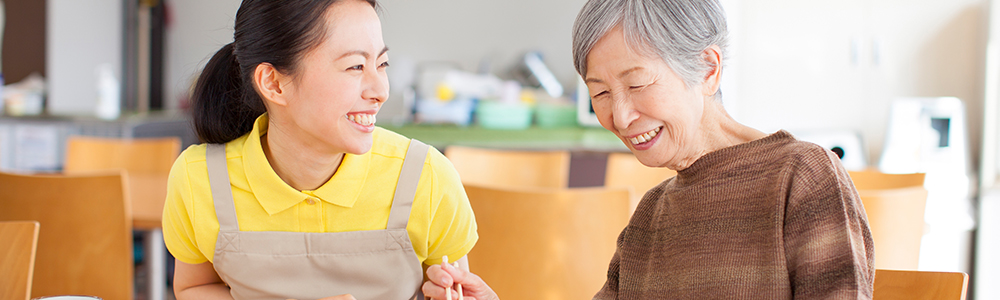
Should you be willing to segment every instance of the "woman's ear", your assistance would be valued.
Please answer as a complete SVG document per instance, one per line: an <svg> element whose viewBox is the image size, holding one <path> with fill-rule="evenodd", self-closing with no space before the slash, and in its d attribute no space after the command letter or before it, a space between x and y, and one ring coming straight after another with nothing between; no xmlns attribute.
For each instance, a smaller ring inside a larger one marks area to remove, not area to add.
<svg viewBox="0 0 1000 300"><path fill-rule="evenodd" d="M715 95L718 90L721 83L722 61L723 59L721 49L716 45L711 45L703 51L702 56L707 66L709 66L709 70L705 74L704 81L702 85L704 95L709 96Z"/></svg>
<svg viewBox="0 0 1000 300"><path fill-rule="evenodd" d="M284 79L285 75L280 72L269 63L259 63L255 69L253 79L254 87L265 101L278 105L283 106L287 105L287 95L284 91Z"/></svg>

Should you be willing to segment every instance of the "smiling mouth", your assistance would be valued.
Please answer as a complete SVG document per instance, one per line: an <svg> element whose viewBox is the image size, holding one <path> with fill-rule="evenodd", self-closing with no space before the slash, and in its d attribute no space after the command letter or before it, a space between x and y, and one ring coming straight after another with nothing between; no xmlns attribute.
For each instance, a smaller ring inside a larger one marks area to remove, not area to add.
<svg viewBox="0 0 1000 300"><path fill-rule="evenodd" d="M364 126L371 126L376 122L376 118L374 114L350 114L345 116L346 119L357 124Z"/></svg>
<svg viewBox="0 0 1000 300"><path fill-rule="evenodd" d="M633 145L637 145L642 144L647 142L657 135L660 130L662 130L658 127L651 130L638 136L630 138L630 141Z"/></svg>

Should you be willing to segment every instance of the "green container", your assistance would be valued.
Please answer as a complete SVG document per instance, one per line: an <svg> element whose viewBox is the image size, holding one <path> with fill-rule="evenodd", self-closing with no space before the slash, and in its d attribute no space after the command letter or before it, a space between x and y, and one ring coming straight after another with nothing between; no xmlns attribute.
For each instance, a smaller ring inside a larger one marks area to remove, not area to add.
<svg viewBox="0 0 1000 300"><path fill-rule="evenodd" d="M475 111L475 115L478 123L481 127L491 129L505 129L516 130L528 128L531 124L532 109L531 106L521 103L502 103L490 101L482 101L478 103Z"/></svg>
<svg viewBox="0 0 1000 300"><path fill-rule="evenodd" d="M570 127L578 125L577 116L577 110L575 106L566 104L559 104L539 103L536 108L535 120L537 125L544 128Z"/></svg>

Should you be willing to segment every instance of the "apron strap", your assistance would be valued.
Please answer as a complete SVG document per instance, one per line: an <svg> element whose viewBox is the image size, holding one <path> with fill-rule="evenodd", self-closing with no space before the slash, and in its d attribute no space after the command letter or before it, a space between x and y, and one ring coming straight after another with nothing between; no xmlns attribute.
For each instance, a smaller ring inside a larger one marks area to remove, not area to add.
<svg viewBox="0 0 1000 300"><path fill-rule="evenodd" d="M429 150L429 146L415 139L411 139L406 155L403 162L399 178L397 184L387 225L387 229L405 229L409 218L410 212L415 196L426 157Z"/></svg>
<svg viewBox="0 0 1000 300"><path fill-rule="evenodd" d="M209 180L217 218L219 222L220 231L238 231L238 225L227 166L225 144L208 144L206 151L206 162L209 175Z"/></svg>

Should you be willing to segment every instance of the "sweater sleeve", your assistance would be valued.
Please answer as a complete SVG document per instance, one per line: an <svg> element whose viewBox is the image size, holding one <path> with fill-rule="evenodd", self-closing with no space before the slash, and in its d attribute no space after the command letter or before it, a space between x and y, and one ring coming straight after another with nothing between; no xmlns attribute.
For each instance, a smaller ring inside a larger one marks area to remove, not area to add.
<svg viewBox="0 0 1000 300"><path fill-rule="evenodd" d="M592 298L595 300L609 300L618 299L619 277L620 264L621 262L620 254L623 237L625 233L624 230L619 236L617 242L617 248L611 260L607 273L607 279L604 285L598 293Z"/></svg>
<svg viewBox="0 0 1000 300"><path fill-rule="evenodd" d="M874 248L865 212L857 193L846 172L831 152L818 148L806 150L791 163L784 175L788 183L786 211L783 236L790 281L795 299L871 299L874 276Z"/></svg>

